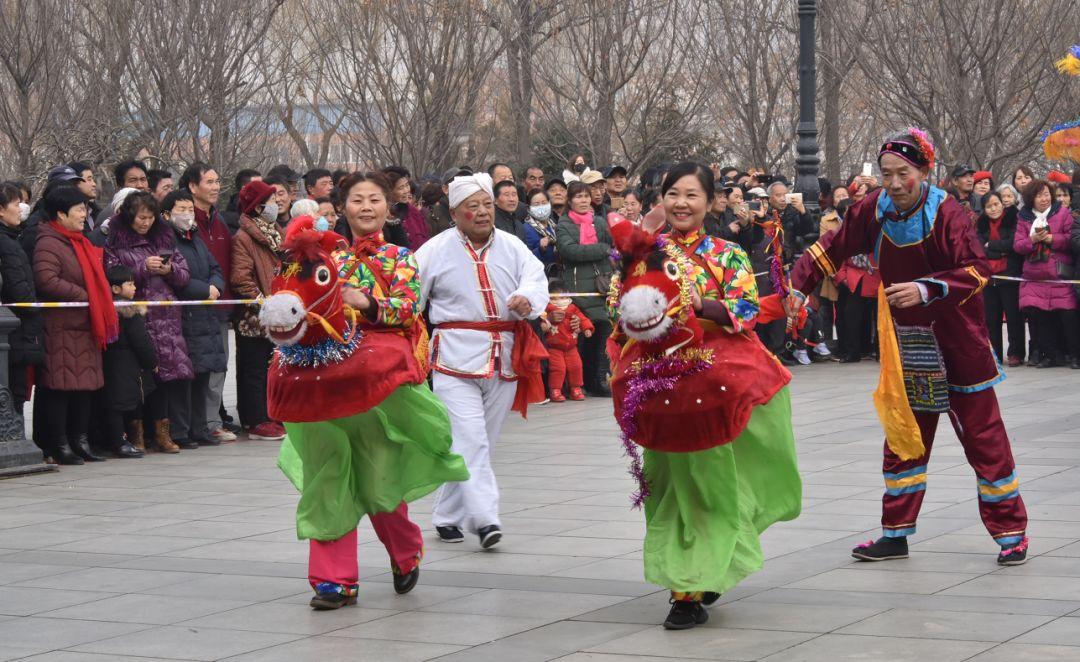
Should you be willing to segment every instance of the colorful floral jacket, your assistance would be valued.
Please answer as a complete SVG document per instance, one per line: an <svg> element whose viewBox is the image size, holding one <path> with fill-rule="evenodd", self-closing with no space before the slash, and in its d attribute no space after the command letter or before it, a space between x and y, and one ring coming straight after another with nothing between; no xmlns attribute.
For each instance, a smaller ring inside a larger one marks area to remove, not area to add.
<svg viewBox="0 0 1080 662"><path fill-rule="evenodd" d="M358 288L370 296L376 304L375 317L369 317L376 325L408 328L415 322L419 314L420 282L414 255L409 249L385 242L380 232L377 236L358 239L351 248L333 252L333 257L339 266L339 277L345 286Z"/></svg>
<svg viewBox="0 0 1080 662"><path fill-rule="evenodd" d="M706 235L701 230L683 238L672 233L665 238L674 243L688 253L692 250L695 255L710 266L711 274L707 273L696 260L692 260L694 285L698 293L704 301L718 301L727 309L734 331L739 332L752 329L759 310L759 300L757 287L749 257L738 244Z"/></svg>

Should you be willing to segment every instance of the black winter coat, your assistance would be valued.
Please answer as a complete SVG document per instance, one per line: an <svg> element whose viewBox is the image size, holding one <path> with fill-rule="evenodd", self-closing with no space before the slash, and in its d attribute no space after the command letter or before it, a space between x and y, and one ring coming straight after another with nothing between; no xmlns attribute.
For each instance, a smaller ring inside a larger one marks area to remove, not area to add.
<svg viewBox="0 0 1080 662"><path fill-rule="evenodd" d="M222 307L208 306L183 306L182 311L182 330L195 373L225 372L227 368L227 357L221 325L226 319ZM187 285L175 292L180 300L204 300L209 298L209 289L212 284L222 294L225 290L225 281L219 265L195 229L187 233L176 232L176 247L187 263L190 275Z"/></svg>
<svg viewBox="0 0 1080 662"><path fill-rule="evenodd" d="M976 223L976 232L980 242L983 246L988 259L1000 259L1004 258L1008 260L1006 269L1001 275L1014 276L1020 276L1022 271L1024 258L1014 250L1014 240L1018 217L1018 209L1014 206L1006 208L999 229L1000 239L995 241L990 239L990 220L985 213L981 214Z"/></svg>
<svg viewBox="0 0 1080 662"><path fill-rule="evenodd" d="M104 377L106 400L110 409L117 411L131 411L138 408L154 387L153 371L158 364L153 343L147 331L145 319L146 311L144 307L125 306L117 308L120 325L118 339L109 344L103 355Z"/></svg>
<svg viewBox="0 0 1080 662"><path fill-rule="evenodd" d="M9 371L11 390L17 401L24 401L27 396L26 366L42 364L44 357L44 329L40 310L15 308L13 312L20 319L20 324L9 336L11 351L9 357ZM0 299L6 303L32 302L36 300L32 262L19 243L20 228L0 225L0 278L2 282L0 289Z"/></svg>

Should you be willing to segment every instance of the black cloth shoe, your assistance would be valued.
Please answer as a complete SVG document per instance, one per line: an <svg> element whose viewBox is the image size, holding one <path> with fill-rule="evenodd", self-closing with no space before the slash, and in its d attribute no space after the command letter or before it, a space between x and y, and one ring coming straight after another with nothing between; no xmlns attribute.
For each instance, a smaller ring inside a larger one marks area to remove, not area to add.
<svg viewBox="0 0 1080 662"><path fill-rule="evenodd" d="M785 367L791 367L799 365L798 361L793 358L790 354L786 353L783 353L776 356Z"/></svg>
<svg viewBox="0 0 1080 662"><path fill-rule="evenodd" d="M194 440L198 446L220 446L222 442L218 439L211 437L207 436L207 437L200 436L194 438Z"/></svg>
<svg viewBox="0 0 1080 662"><path fill-rule="evenodd" d="M173 439L174 443L182 449L190 450L199 448L200 445L198 441L188 438L190 439Z"/></svg>
<svg viewBox="0 0 1080 662"><path fill-rule="evenodd" d="M1026 564L1029 539L1025 536L1022 541L1015 546L1010 548L1003 548L999 554L997 560L997 564L1005 566L1013 566Z"/></svg>
<svg viewBox="0 0 1080 662"><path fill-rule="evenodd" d="M846 355L841 358L839 362L844 364L853 363L857 363L861 362L861 357L857 356Z"/></svg>
<svg viewBox="0 0 1080 662"><path fill-rule="evenodd" d="M63 440L49 451L49 455L54 459L57 464L62 465L82 465L86 463L79 455L75 454L69 446L67 440Z"/></svg>
<svg viewBox="0 0 1080 662"><path fill-rule="evenodd" d="M107 459L94 453L90 447L87 435L79 435L72 445L72 451L86 462L101 462Z"/></svg>
<svg viewBox="0 0 1080 662"><path fill-rule="evenodd" d="M881 561L908 558L908 546L906 537L881 537L875 542L867 542L852 549L852 557L864 561Z"/></svg>
<svg viewBox="0 0 1080 662"><path fill-rule="evenodd" d="M587 395L594 397L605 398L611 398L611 391L609 386L606 384L593 384L585 389Z"/></svg>
<svg viewBox="0 0 1080 662"><path fill-rule="evenodd" d="M663 625L666 630L686 630L707 622L709 617L707 612L699 601L673 601L671 609Z"/></svg>
<svg viewBox="0 0 1080 662"><path fill-rule="evenodd" d="M464 536L460 528L456 526L437 526L436 530L440 540L447 543L459 543L464 541Z"/></svg>
<svg viewBox="0 0 1080 662"><path fill-rule="evenodd" d="M348 587L328 582L321 582L314 587L316 594L309 603L311 608L317 610L332 610L351 605L355 605L357 601L357 586Z"/></svg>
<svg viewBox="0 0 1080 662"><path fill-rule="evenodd" d="M396 593L401 595L406 594L412 590L417 584L420 572L420 568L418 564L413 570L405 574L399 574L394 571L393 578L393 583Z"/></svg>
<svg viewBox="0 0 1080 662"><path fill-rule="evenodd" d="M231 418L228 420L223 420L222 427L232 433L237 434L243 432L243 428L239 425L234 423Z"/></svg>
<svg viewBox="0 0 1080 662"><path fill-rule="evenodd" d="M143 452L136 449L125 440L124 443L115 448L112 452L119 458L140 458L144 456Z"/></svg>
<svg viewBox="0 0 1080 662"><path fill-rule="evenodd" d="M480 544L483 549L488 549L494 546L500 542L502 535L499 525L490 525L477 530L477 534L480 540Z"/></svg>
<svg viewBox="0 0 1080 662"><path fill-rule="evenodd" d="M722 595L718 592L707 592L709 591L703 593L702 604L706 606L710 606L714 604Z"/></svg>

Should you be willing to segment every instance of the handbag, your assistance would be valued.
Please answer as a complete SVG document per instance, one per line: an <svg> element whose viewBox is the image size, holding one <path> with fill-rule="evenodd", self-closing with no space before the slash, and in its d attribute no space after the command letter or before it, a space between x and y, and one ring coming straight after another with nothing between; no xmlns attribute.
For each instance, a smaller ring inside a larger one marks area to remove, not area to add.
<svg viewBox="0 0 1080 662"><path fill-rule="evenodd" d="M597 293L606 295L610 292L613 273L603 274L594 263L593 268L595 276L595 286Z"/></svg>
<svg viewBox="0 0 1080 662"><path fill-rule="evenodd" d="M928 326L907 326L895 325L895 331L898 343L905 388L911 409L916 412L945 413L950 410L947 377L939 346L932 328Z"/></svg>

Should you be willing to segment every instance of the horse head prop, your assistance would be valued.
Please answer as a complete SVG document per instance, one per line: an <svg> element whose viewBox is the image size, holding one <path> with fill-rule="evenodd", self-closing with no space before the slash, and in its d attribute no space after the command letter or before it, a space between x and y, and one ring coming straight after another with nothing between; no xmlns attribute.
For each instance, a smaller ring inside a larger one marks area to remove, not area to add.
<svg viewBox="0 0 1080 662"><path fill-rule="evenodd" d="M619 270L619 287L612 290L609 303L617 310L620 327L627 337L656 351L670 350L701 342L703 332L694 315L691 276L693 272L691 263L678 248L660 236L664 221L663 208L656 208L645 217L639 227L614 212L608 216L610 230L621 259Z"/></svg>
<svg viewBox="0 0 1080 662"><path fill-rule="evenodd" d="M348 336L355 331L355 312L343 303L337 265L331 255L333 250L345 247L345 239L336 233L317 229L315 220L308 216L299 216L289 225L283 246L285 257L279 273L272 282L273 294L263 302L260 313L260 322L266 328L272 342L279 346L287 347L295 345L311 346L329 339L348 345Z"/></svg>

